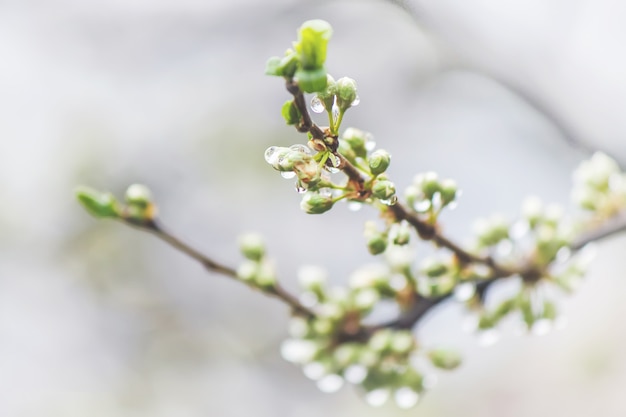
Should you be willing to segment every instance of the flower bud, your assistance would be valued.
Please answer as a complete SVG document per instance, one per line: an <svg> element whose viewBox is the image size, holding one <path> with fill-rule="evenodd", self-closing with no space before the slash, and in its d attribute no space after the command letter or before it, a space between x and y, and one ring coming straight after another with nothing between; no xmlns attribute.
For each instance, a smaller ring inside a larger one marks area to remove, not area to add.
<svg viewBox="0 0 626 417"><path fill-rule="evenodd" d="M299 268L297 272L297 276L300 284L304 289L318 295L323 294L327 279L327 273L322 267L311 265L304 265Z"/></svg>
<svg viewBox="0 0 626 417"><path fill-rule="evenodd" d="M437 349L429 352L428 355L433 365L441 369L450 370L457 368L461 363L461 358L460 354L456 351L445 349Z"/></svg>
<svg viewBox="0 0 626 417"><path fill-rule="evenodd" d="M323 195L318 193L312 192L307 192L303 197L300 206L302 210L309 214L320 214L325 212L331 209L334 203L333 198L328 195Z"/></svg>
<svg viewBox="0 0 626 417"><path fill-rule="evenodd" d="M415 177L414 182L421 189L423 194L425 195L427 199L432 199L435 193L441 191L440 184L438 180L438 175L434 172L428 172L423 174L419 174Z"/></svg>
<svg viewBox="0 0 626 417"><path fill-rule="evenodd" d="M348 144L350 148L354 151L356 157L365 158L367 154L366 142L368 141L369 134L361 130L354 128L347 128L344 132L341 138L340 142L344 142Z"/></svg>
<svg viewBox="0 0 626 417"><path fill-rule="evenodd" d="M377 198L381 200L389 200L395 196L396 192L395 185L391 181L385 180L377 180L372 187L372 195Z"/></svg>
<svg viewBox="0 0 626 417"><path fill-rule="evenodd" d="M115 198L111 193L103 193L88 187L78 187L75 192L77 198L83 207L92 215L99 218L115 218L119 217L119 204Z"/></svg>
<svg viewBox="0 0 626 417"><path fill-rule="evenodd" d="M265 261L259 264L259 268L257 274L254 279L254 282L257 287L264 290L268 290L274 288L277 281L275 268L273 262Z"/></svg>
<svg viewBox="0 0 626 417"><path fill-rule="evenodd" d="M248 233L241 236L239 240L239 244L241 252L247 259L257 262L261 260L265 254L265 246L262 238L259 234L253 233Z"/></svg>
<svg viewBox="0 0 626 417"><path fill-rule="evenodd" d="M388 238L387 237L387 233L378 231L375 223L367 221L365 224L364 236L367 242L368 251L373 255L381 254L386 250Z"/></svg>
<svg viewBox="0 0 626 417"><path fill-rule="evenodd" d="M430 278L435 278L440 277L447 274L449 270L449 266L443 262L430 258L428 258L423 261L420 269L422 274L426 275Z"/></svg>
<svg viewBox="0 0 626 417"><path fill-rule="evenodd" d="M409 243L411 234L411 230L409 226L404 222L398 223L392 228L391 232L392 240L395 245L403 246Z"/></svg>
<svg viewBox="0 0 626 417"><path fill-rule="evenodd" d="M390 161L391 157L389 153L384 150L380 149L373 152L370 156L368 160L369 165L371 173L375 176L384 173L390 165Z"/></svg>
<svg viewBox="0 0 626 417"><path fill-rule="evenodd" d="M294 48L299 55L300 64L302 68L308 70L321 68L324 64L326 57L327 46L332 34L332 27L328 22L318 19L305 21L298 31L298 41L294 44Z"/></svg>
<svg viewBox="0 0 626 417"><path fill-rule="evenodd" d="M142 208L147 208L152 201L152 196L151 192L145 185L139 184L134 184L129 186L126 192L125 197L126 202L132 205Z"/></svg>
<svg viewBox="0 0 626 417"><path fill-rule="evenodd" d="M246 261L241 264L237 269L237 277L243 281L252 282L254 281L259 269L258 263L253 261Z"/></svg>
<svg viewBox="0 0 626 417"><path fill-rule="evenodd" d="M455 181L450 179L445 179L440 184L440 192L442 204L444 206L449 204L453 202L457 197L458 187Z"/></svg>
<svg viewBox="0 0 626 417"><path fill-rule="evenodd" d="M396 331L392 333L390 343L390 347L393 352L401 354L406 354L413 350L415 346L415 339L410 331Z"/></svg>
<svg viewBox="0 0 626 417"><path fill-rule="evenodd" d="M357 98L357 86L355 80L347 77L341 77L336 83L337 104L340 110L344 111L348 109Z"/></svg>
<svg viewBox="0 0 626 417"><path fill-rule="evenodd" d="M335 101L336 90L336 83L333 77L329 74L327 74L327 82L325 90L317 93L317 96L322 103L323 103L324 107L327 111L332 111L332 108Z"/></svg>
<svg viewBox="0 0 626 417"><path fill-rule="evenodd" d="M509 223L505 220L496 216L488 220L484 219L480 219L474 223L475 234L477 234L478 242L481 247L487 247L492 246L509 237Z"/></svg>

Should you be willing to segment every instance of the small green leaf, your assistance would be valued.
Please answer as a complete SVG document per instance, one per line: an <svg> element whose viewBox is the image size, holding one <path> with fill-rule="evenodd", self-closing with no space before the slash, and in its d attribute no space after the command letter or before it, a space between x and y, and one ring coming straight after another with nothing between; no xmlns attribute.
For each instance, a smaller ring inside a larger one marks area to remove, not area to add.
<svg viewBox="0 0 626 417"><path fill-rule="evenodd" d="M293 100L289 100L283 104L281 111L283 117L288 125L294 125L299 123L301 119L301 114Z"/></svg>
<svg viewBox="0 0 626 417"><path fill-rule="evenodd" d="M76 189L75 193L78 200L89 213L98 218L115 218L119 217L118 203L115 198L111 193L104 193L88 187L81 186Z"/></svg>
<svg viewBox="0 0 626 417"><path fill-rule="evenodd" d="M303 69L310 70L319 69L325 64L327 50L327 46L332 34L332 27L327 21L316 19L318 20L310 20L303 23L298 32L298 42L294 43L294 48L299 55L300 64Z"/></svg>
<svg viewBox="0 0 626 417"><path fill-rule="evenodd" d="M308 69L300 68L295 72L294 76L301 90L307 93L312 93L324 91L326 89L328 80L326 70L323 66L315 69Z"/></svg>

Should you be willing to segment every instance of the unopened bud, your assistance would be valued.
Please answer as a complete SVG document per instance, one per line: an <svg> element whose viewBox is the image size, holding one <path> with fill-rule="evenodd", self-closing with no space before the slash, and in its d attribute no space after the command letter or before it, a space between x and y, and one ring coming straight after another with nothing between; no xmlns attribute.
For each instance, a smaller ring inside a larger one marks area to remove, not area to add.
<svg viewBox="0 0 626 417"><path fill-rule="evenodd" d="M312 192L307 192L304 196L301 202L300 206L302 210L309 214L320 214L326 212L331 209L334 203L333 198L328 195L323 195L318 193Z"/></svg>
<svg viewBox="0 0 626 417"><path fill-rule="evenodd" d="M389 153L384 150L380 149L373 152L370 156L368 160L369 165L371 172L374 176L384 173L390 165L390 161L391 157Z"/></svg>
<svg viewBox="0 0 626 417"><path fill-rule="evenodd" d="M385 180L377 180L372 187L372 194L373 196L382 200L389 200L395 196L396 192L395 185L391 181Z"/></svg>
<svg viewBox="0 0 626 417"><path fill-rule="evenodd" d="M249 234L242 235L239 240L239 244L241 252L247 259L258 262L262 259L265 253L265 246L264 242L262 238L259 234L253 233L247 233Z"/></svg>
<svg viewBox="0 0 626 417"><path fill-rule="evenodd" d="M357 86L355 80L347 77L341 77L336 83L337 104L342 111L347 110L357 98L358 95L357 90Z"/></svg>

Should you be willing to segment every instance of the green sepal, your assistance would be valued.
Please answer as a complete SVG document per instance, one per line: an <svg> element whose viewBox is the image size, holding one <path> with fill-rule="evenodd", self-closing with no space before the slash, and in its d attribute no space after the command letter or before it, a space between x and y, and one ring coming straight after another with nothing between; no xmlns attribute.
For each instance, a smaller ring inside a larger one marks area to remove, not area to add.
<svg viewBox="0 0 626 417"><path fill-rule="evenodd" d="M298 68L294 75L298 85L303 92L310 93L325 91L327 86L328 79L326 70L323 66L315 69L310 69Z"/></svg>

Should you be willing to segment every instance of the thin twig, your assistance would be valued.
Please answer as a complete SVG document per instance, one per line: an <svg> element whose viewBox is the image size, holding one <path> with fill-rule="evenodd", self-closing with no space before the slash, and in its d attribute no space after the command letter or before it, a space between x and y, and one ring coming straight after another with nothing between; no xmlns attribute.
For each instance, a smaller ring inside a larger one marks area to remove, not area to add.
<svg viewBox="0 0 626 417"><path fill-rule="evenodd" d="M208 270L242 282L238 277L236 270L215 261L206 255L184 242L168 231L160 223L155 220L143 222L136 222L128 219L124 219L125 223L144 231L149 232L178 250L199 262L204 268ZM276 282L273 286L263 290L264 293L280 300L292 308L294 314L300 315L309 318L315 317L315 313L301 304L296 297L291 294ZM259 288L249 285L253 288L257 289Z"/></svg>

